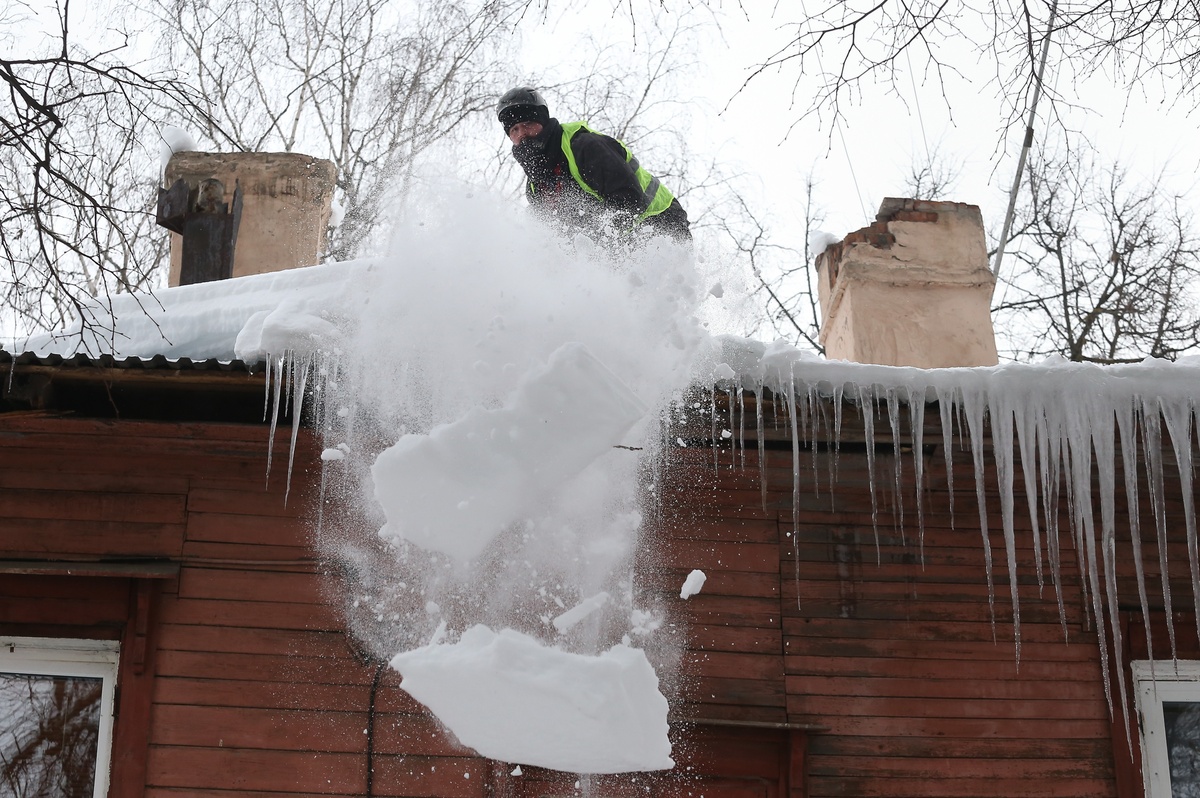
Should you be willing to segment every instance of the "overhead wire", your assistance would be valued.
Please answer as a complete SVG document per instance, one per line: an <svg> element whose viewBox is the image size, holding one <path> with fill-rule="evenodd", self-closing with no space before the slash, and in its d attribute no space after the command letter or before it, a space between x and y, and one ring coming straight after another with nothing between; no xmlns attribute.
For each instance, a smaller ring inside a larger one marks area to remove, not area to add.
<svg viewBox="0 0 1200 798"><path fill-rule="evenodd" d="M912 87L919 125L925 150L927 163L932 170L932 155L930 150L921 108L919 96L915 82L915 77L908 48L906 47L904 50Z"/></svg>
<svg viewBox="0 0 1200 798"><path fill-rule="evenodd" d="M835 112L833 120L834 129L838 135L850 174L864 219L868 217L866 207L853 165L853 160L850 156L849 149L839 122L839 114ZM820 48L816 48L815 52L818 62L820 73L825 74ZM801 0L800 5L803 18L809 18L804 0Z"/></svg>

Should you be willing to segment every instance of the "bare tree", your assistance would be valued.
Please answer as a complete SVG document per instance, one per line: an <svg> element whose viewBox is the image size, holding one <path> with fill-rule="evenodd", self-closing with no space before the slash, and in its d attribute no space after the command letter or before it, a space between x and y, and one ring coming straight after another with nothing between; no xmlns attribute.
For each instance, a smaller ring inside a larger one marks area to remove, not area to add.
<svg viewBox="0 0 1200 798"><path fill-rule="evenodd" d="M774 334L806 346L819 353L824 351L819 339L820 323L815 266L816 250L822 237L819 227L824 220L823 210L816 204L814 193L816 181L811 171L804 179L804 247L802 251L779 244L761 212L754 209L739 192L733 191L728 207L715 211L716 225L741 258L746 261L763 300L764 315Z"/></svg>
<svg viewBox="0 0 1200 798"><path fill-rule="evenodd" d="M157 143L156 120L165 115L193 119L199 112L192 89L166 72L143 71L120 60L127 54L127 41L119 29L113 47L93 54L75 45L69 1L56 5L57 26L41 49L35 46L22 57L0 57L0 79L8 89L0 108L0 304L6 331L58 327L68 314L93 325L105 321L105 300L114 293L145 287L154 269L141 247L152 224L153 183L138 166L149 160L144 149ZM10 13L5 21L16 25L22 21ZM32 34L21 39L23 45L37 40Z"/></svg>
<svg viewBox="0 0 1200 798"><path fill-rule="evenodd" d="M804 6L773 7L786 32L785 41L760 62L747 81L765 73L789 68L796 76L797 96L812 98L800 115L839 115L844 105L855 100L865 87L881 85L900 95L917 80L943 85L949 75L970 71L978 78L980 65L1005 86L1010 103L1010 121L1017 121L1036 80L1032 67L1042 40L1051 35L1061 61L1079 78L1102 73L1126 88L1148 84L1150 77L1173 81L1172 96L1190 96L1196 87L1200 54L1200 16L1191 0L1161 3L1139 0L1123 4L1044 0L1040 3L974 5L944 0L824 0Z"/></svg>
<svg viewBox="0 0 1200 798"><path fill-rule="evenodd" d="M331 159L337 168L339 196L346 218L334 233L330 255L339 258L353 257L371 242L388 215L385 211L410 189L417 160L436 144L445 143L464 122L490 110L498 87L508 80L503 57L525 5L517 0L452 0L404 5L386 0L256 0L218 6L199 0L159 0L158 12L173 63L187 63L212 123L203 134L219 145L249 151L271 149L296 150Z"/></svg>
<svg viewBox="0 0 1200 798"><path fill-rule="evenodd" d="M1168 191L1161 175L1142 183L1134 181L1123 167L1102 165L1093 153L1041 157L1032 164L1029 177L1029 198L1020 209L1011 247L1015 270L1001 275L1002 285L997 291L997 322L1011 343L1012 356L1023 359L1057 355L1071 360L1107 363L1137 360L1147 356L1170 358L1200 348L1200 310L1195 286L1200 285L1200 235L1185 199Z"/></svg>
<svg viewBox="0 0 1200 798"><path fill-rule="evenodd" d="M913 161L904 180L903 196L922 200L945 200L955 191L962 174L961 163L952 160L944 154L939 146L935 146L924 158Z"/></svg>

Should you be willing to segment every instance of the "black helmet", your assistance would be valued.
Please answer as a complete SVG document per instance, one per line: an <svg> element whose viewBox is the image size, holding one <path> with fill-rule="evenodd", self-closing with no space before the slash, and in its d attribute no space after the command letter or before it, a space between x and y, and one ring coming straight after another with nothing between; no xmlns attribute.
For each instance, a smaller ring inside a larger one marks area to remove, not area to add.
<svg viewBox="0 0 1200 798"><path fill-rule="evenodd" d="M538 90L531 87L517 87L505 92L498 101L496 109L498 118L504 127L506 134L513 125L523 121L537 121L545 124L549 118L548 106L544 98Z"/></svg>

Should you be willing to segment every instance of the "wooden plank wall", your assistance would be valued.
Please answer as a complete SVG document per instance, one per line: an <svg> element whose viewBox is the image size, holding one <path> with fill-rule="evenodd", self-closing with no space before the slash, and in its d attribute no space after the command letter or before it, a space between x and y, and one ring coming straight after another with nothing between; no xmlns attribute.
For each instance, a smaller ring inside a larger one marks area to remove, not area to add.
<svg viewBox="0 0 1200 798"><path fill-rule="evenodd" d="M773 447L761 463L753 440L744 454L699 445L673 446L657 483L663 510L644 538L642 584L668 608L685 645L684 659L668 686L681 690L680 718L808 728L806 777L789 779L792 796L897 796L1115 795L1111 734L1094 631L1082 606L1073 550L1064 548L1066 643L1052 586L1036 585L1028 518L1017 510L1023 654L1017 668L994 473L987 482L995 583L993 630L970 458L966 450L955 451L953 518L936 417L927 418L923 559L913 497L911 459L903 461L903 520L892 488L890 440L876 451L874 514L861 424L848 411L832 491L827 470L832 458L820 447L800 493L797 525L793 525L792 464L786 426L767 430ZM145 765L148 796L363 795L366 788L367 710L376 667L357 658L332 601L333 579L315 553L304 517L313 497L318 443L304 431L289 504L283 504L286 434L275 443L273 477L266 483L267 430L261 426L87 421L11 413L0 415L0 559L166 558L181 565L179 578L162 585L157 606L150 742ZM374 795L481 797L495 781L491 765L463 750L398 687L398 676L384 669L377 694ZM48 583L27 577L0 582L0 630L15 634L92 624L95 636L118 636L122 588L95 578L45 592ZM684 602L678 588L693 567L709 575L704 591ZM1171 574L1186 579L1186 557L1172 544ZM1129 557L1121 559L1123 607L1129 606ZM1153 530L1148 502L1142 502L1143 530ZM696 419L701 438L710 420Z"/></svg>
<svg viewBox="0 0 1200 798"><path fill-rule="evenodd" d="M302 432L290 500L284 504L287 451L284 431L276 442L271 480L266 486L267 429L262 426L89 421L10 413L0 415L0 560L168 559L181 564L179 578L163 584L154 612L152 699L144 794L150 798L289 795L362 796L366 788L368 706L377 666L356 658L329 593L333 580L314 552L304 512L311 506L319 447L308 431ZM453 742L430 715L398 688L399 676L384 668L377 696L373 795L478 798L485 790L486 763ZM0 631L11 634L119 637L128 612L129 584L127 579L0 576Z"/></svg>
<svg viewBox="0 0 1200 798"><path fill-rule="evenodd" d="M911 452L904 455L902 474L903 522L896 496L891 439L883 434L875 453L876 512L874 520L862 422L847 408L832 492L828 481L833 457L819 446L816 459L805 445L797 527L793 527L792 457L786 424L766 430L776 448L761 463L753 440L744 455L726 448L715 453L703 439L709 420L697 417L668 455L663 519L655 530L656 544L671 553L644 581L690 626L683 682L689 686L689 714L810 725L806 785L793 785L793 796L1115 796L1111 731L1096 637L1082 606L1073 548L1065 543L1064 582L1066 630L1060 624L1053 586L1037 586L1029 519L1020 503L1016 522L1022 646L1019 668L1014 655L1012 613L994 470L989 467L987 503L994 565L994 627L991 614L971 459L968 450L954 451L954 517L936 416L926 420L924 538L918 531ZM707 571L704 593L679 602L678 587L692 567ZM759 480L768 482L765 508Z"/></svg>

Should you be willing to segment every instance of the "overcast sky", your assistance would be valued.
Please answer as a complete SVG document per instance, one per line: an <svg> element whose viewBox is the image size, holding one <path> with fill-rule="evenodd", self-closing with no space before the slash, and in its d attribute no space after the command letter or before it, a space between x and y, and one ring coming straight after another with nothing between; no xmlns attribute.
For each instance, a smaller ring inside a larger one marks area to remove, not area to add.
<svg viewBox="0 0 1200 798"><path fill-rule="evenodd" d="M785 24L797 15L800 6L771 0L744 0L727 6L700 41L700 62L683 93L693 93L693 140L730 163L739 162L761 182L764 200L776 211L777 232L802 246L794 219L801 213L798 200L804 177L811 169L819 181L817 201L826 209L825 229L840 236L870 222L883 197L900 193L910 163L934 149L963 168L951 199L981 205L988 229L1000 230L1024 129L1015 127L1003 136L1005 117L1000 86L991 81L996 67L968 41L952 56L960 74L946 71L944 84L932 77L923 80L918 53L900 63L915 73L899 76L900 97L881 86L868 86L836 128L814 117L797 121L808 105L816 84L798 77L792 67L757 77L738 93L751 69L789 40ZM1079 83L1057 62L1052 47L1046 81L1078 107L1059 101L1055 109L1067 127L1091 138L1108 158L1124 160L1141 176L1164 170L1174 189L1196 195L1200 156L1195 119L1187 117L1187 106L1173 108L1162 101L1170 96L1169 88L1150 87L1143 96L1116 89L1107 77ZM535 20L524 40L521 63L531 70L558 61L560 52L582 63L581 49L592 46L574 38L580 28L624 40L632 35L628 8L646 8L634 2L614 12L608 4L596 3L573 22ZM1050 106L1043 100L1036 136L1062 138L1061 128L1049 129Z"/></svg>

